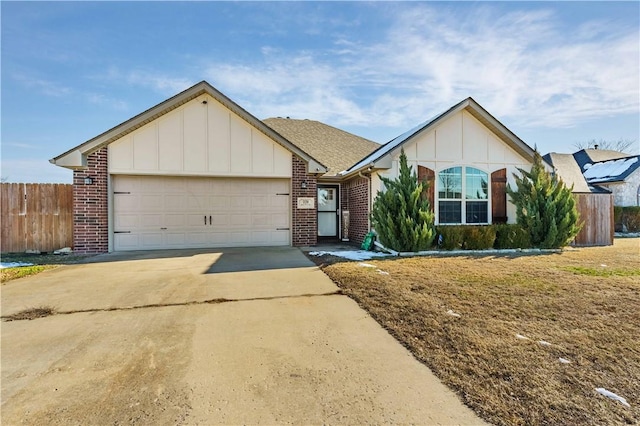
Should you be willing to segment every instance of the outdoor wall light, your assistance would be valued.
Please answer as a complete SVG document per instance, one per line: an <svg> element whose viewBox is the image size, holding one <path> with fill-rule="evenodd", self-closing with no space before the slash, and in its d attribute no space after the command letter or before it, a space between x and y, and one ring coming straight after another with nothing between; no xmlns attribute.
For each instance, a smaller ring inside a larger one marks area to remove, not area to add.
<svg viewBox="0 0 640 426"><path fill-rule="evenodd" d="M307 183L306 181L302 181L301 184L301 188L303 189L307 189Z"/></svg>
<svg viewBox="0 0 640 426"><path fill-rule="evenodd" d="M89 185L93 184L93 179L90 177L85 177L84 179L84 183L85 185Z"/></svg>

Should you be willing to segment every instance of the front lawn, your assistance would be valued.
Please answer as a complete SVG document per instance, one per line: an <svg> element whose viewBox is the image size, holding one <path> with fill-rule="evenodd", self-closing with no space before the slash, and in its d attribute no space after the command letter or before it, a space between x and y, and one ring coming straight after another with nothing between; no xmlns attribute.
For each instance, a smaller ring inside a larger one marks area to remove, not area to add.
<svg viewBox="0 0 640 426"><path fill-rule="evenodd" d="M20 266L0 269L0 283L4 284L15 279L38 274L44 271L58 267L64 264L69 264L78 263L86 259L90 255L67 254L63 255L45 254L6 253L0 254L0 260L4 263L17 263L32 264L27 266Z"/></svg>
<svg viewBox="0 0 640 426"><path fill-rule="evenodd" d="M588 424L640 424L640 239L618 239L612 247L569 249L563 253L520 256L475 256L370 260L365 267L359 262L335 263L322 268L346 293L354 299L484 419L499 425ZM630 407L600 394L595 388L603 388L626 399Z"/></svg>

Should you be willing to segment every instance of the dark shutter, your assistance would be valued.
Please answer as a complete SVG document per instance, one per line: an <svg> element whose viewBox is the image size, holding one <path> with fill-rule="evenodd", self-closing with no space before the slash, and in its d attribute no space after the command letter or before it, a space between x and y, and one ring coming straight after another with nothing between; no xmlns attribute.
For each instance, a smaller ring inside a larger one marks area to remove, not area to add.
<svg viewBox="0 0 640 426"><path fill-rule="evenodd" d="M425 195L429 201L430 205L431 211L434 211L434 207L435 197L434 198L435 190L435 175L434 171L426 167L418 165L418 180L426 182L427 186L425 190Z"/></svg>
<svg viewBox="0 0 640 426"><path fill-rule="evenodd" d="M507 172L506 168L504 168L491 173L492 209L492 223L507 223L507 195L506 191L507 179Z"/></svg>

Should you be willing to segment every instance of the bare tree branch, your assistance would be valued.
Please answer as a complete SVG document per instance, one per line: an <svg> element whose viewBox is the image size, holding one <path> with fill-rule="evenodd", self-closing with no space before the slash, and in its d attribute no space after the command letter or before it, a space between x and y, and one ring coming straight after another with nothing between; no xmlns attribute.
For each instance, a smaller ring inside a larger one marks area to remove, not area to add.
<svg viewBox="0 0 640 426"><path fill-rule="evenodd" d="M585 149L596 149L611 150L615 151L628 153L633 154L634 148L636 148L635 151L637 151L637 140L623 139L622 138L618 140L607 140L601 139L597 141L596 139L592 139L587 141L576 142L572 145L578 150Z"/></svg>

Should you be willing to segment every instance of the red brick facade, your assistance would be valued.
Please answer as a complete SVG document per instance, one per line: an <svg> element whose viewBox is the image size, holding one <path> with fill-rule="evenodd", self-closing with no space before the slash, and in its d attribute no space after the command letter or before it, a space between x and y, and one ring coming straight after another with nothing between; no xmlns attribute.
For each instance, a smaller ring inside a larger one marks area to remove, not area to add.
<svg viewBox="0 0 640 426"><path fill-rule="evenodd" d="M349 218L349 241L360 244L369 231L369 199L370 183L369 178L358 176L342 184L341 189L342 205L342 209L350 211Z"/></svg>
<svg viewBox="0 0 640 426"><path fill-rule="evenodd" d="M308 174L307 163L295 155L292 155L292 189L291 193L292 211L292 224L291 228L292 242L292 246L308 246L317 244L317 180L315 176ZM308 197L314 199L314 209L298 209L298 197ZM302 189L302 182L306 182L306 189Z"/></svg>
<svg viewBox="0 0 640 426"><path fill-rule="evenodd" d="M73 209L74 221L73 230L74 252L81 253L103 253L108 252L108 185L107 148L105 147L89 155L87 161L87 168L83 170L74 170L73 175ZM92 183L85 183L85 178L91 178Z"/></svg>

